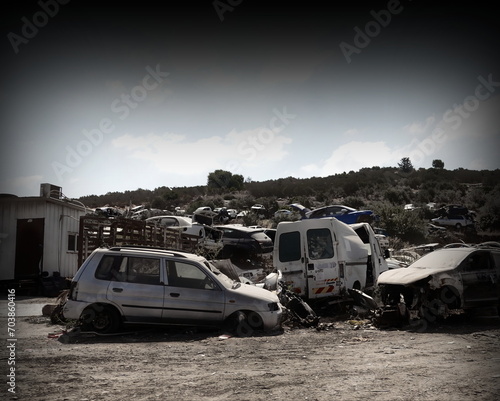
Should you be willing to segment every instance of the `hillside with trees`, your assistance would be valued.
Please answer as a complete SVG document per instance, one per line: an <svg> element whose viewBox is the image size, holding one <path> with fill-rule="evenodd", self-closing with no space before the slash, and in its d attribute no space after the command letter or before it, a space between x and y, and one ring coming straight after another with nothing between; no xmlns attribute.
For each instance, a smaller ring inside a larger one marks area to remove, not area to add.
<svg viewBox="0 0 500 401"><path fill-rule="evenodd" d="M185 187L159 187L152 190L142 189L81 197L80 201L92 208L108 205L123 208L141 204L148 208L172 211L177 207L191 213L199 206L221 207L225 206L239 210L247 210L255 203L265 205L270 217L277 210L293 203L299 203L311 209L332 204L340 204L359 209L371 209L381 218L377 225L405 241L417 242L426 240L426 225L436 212L425 205L435 203L437 207L452 204L462 205L474 212L477 221L475 236L479 234L498 240L500 231L500 169L479 171L462 169L446 170L441 160L434 160L431 168L414 169L409 158L403 158L397 167L373 167L325 177L314 177L302 179L290 177L258 182L224 170L217 170L207 175L207 186ZM403 209L405 204L413 204L414 208L411 212Z"/></svg>

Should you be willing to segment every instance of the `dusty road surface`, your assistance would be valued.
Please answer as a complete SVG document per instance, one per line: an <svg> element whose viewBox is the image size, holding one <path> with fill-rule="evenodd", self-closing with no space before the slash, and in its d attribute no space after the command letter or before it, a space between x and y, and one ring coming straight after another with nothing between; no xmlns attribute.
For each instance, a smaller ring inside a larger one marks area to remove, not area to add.
<svg viewBox="0 0 500 401"><path fill-rule="evenodd" d="M60 335L63 326L53 325L48 318L40 316L24 317L18 315L16 319L15 348L2 347L2 400L58 401L67 400L89 401L94 400L216 400L247 401L292 400L500 400L500 319L496 317L477 317L470 320L459 317L428 327L424 333L405 328L379 330L366 321L323 317L319 328L302 328L285 325L283 330L265 335L255 333L248 337L220 338L222 331L156 328L136 328L118 335L98 336L92 334ZM12 344L7 335L7 316L1 316L2 336L7 345ZM9 375L11 367L15 367L15 393L10 392ZM8 365L14 356L15 365Z"/></svg>

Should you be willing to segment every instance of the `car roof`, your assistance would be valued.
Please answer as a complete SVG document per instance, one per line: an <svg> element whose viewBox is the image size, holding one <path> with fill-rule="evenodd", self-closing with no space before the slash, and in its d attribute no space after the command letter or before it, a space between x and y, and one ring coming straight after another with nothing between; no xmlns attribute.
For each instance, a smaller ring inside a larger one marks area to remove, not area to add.
<svg viewBox="0 0 500 401"><path fill-rule="evenodd" d="M191 219L184 216L166 215L161 215L159 216L154 216L146 219L145 221L148 222L169 218L173 220L177 220L179 222L183 222L188 224L191 225Z"/></svg>
<svg viewBox="0 0 500 401"><path fill-rule="evenodd" d="M217 225L213 227L223 230L226 229L236 230L239 231L252 233L257 232L261 232L265 229L263 228L251 228L246 226L234 225L229 224L227 225Z"/></svg>
<svg viewBox="0 0 500 401"><path fill-rule="evenodd" d="M338 208L345 209L350 212L354 212L359 210L356 209L348 206L335 204L334 205L330 205L317 208L312 210L312 212L323 210L330 208Z"/></svg>
<svg viewBox="0 0 500 401"><path fill-rule="evenodd" d="M453 268L469 254L477 250L476 248L468 247L460 247L458 248L442 248L426 254L411 264L409 267L416 268L422 268L422 267L441 270L449 268Z"/></svg>
<svg viewBox="0 0 500 401"><path fill-rule="evenodd" d="M124 246L114 246L110 248L98 248L93 252L105 253L114 252L118 252L126 254L138 254L160 256L164 256L184 258L201 262L207 260L203 257L198 255L176 250L143 246L134 246L126 245Z"/></svg>

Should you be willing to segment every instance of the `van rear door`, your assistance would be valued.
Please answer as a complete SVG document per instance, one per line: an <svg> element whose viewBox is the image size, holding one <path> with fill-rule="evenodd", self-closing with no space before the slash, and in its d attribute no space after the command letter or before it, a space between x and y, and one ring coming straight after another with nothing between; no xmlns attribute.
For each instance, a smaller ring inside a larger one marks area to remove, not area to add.
<svg viewBox="0 0 500 401"><path fill-rule="evenodd" d="M277 269L281 271L285 282L292 292L304 297L307 297L307 289L305 257L305 245L303 236L301 233L301 222L279 222L274 244L273 257L273 263Z"/></svg>
<svg viewBox="0 0 500 401"><path fill-rule="evenodd" d="M313 224L309 225L305 231L305 247L308 294L309 299L335 296L340 294L343 283L343 268L341 269L339 265L336 239L332 227L331 219L316 219Z"/></svg>

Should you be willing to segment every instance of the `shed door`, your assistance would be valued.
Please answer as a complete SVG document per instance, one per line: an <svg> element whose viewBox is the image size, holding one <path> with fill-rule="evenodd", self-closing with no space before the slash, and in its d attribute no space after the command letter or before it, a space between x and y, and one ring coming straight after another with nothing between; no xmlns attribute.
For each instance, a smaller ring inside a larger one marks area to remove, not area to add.
<svg viewBox="0 0 500 401"><path fill-rule="evenodd" d="M43 251L44 239L44 218L37 218L33 219L17 219L16 245L15 268L15 278L18 279L38 277L42 270Z"/></svg>

